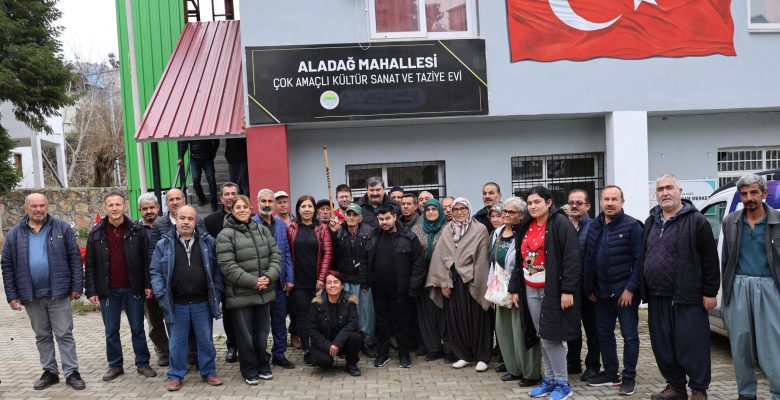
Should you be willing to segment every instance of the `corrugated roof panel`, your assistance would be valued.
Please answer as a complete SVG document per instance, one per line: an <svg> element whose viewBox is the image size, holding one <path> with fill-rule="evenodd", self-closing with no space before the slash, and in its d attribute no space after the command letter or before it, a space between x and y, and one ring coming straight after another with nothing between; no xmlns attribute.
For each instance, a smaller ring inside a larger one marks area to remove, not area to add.
<svg viewBox="0 0 780 400"><path fill-rule="evenodd" d="M155 91L135 137L139 141L156 141L189 138L194 139L235 134L241 134L244 110L243 101L243 88L239 21L194 22L187 24Z"/></svg>

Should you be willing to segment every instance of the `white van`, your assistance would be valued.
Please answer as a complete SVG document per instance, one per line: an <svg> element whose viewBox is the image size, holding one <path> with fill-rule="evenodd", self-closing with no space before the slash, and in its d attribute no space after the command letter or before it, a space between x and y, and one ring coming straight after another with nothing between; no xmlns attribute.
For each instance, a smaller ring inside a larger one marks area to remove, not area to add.
<svg viewBox="0 0 780 400"><path fill-rule="evenodd" d="M741 202L734 181L716 190L701 208L702 213L710 224L713 234L717 241L719 257L722 257L723 236L721 230L721 224L726 214L741 210L744 206ZM774 180L780 177L780 170L759 172L758 174L764 176L769 176L767 184L768 196L766 200L767 205L776 209L780 208L780 180ZM711 330L725 336L728 336L722 319L721 302L722 287L718 294L718 303L717 307L709 311L709 320Z"/></svg>

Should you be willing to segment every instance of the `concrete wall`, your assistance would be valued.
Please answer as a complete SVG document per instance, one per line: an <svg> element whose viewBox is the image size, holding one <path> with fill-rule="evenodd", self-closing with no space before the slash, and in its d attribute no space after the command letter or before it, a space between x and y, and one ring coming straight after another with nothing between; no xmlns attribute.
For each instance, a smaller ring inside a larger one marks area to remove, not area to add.
<svg viewBox="0 0 780 400"><path fill-rule="evenodd" d="M291 175L291 194L293 201L303 194L311 194L318 198L328 198L321 147L327 146L333 187L346 181L345 168L346 164L359 164L445 160L447 194L468 196L475 207L481 204L481 186L489 180L500 184L505 198L511 194L511 157L518 156L594 152L603 152L605 148L604 119L600 117L567 120L464 123L328 129L288 130L289 160Z"/></svg>
<svg viewBox="0 0 780 400"><path fill-rule="evenodd" d="M715 56L675 58L658 57L642 60L597 59L584 62L561 61L546 63L529 61L510 63L505 2L496 0L478 0L479 36L486 40L490 111L491 116L555 114L598 113L624 110L667 111L739 109L780 107L777 94L780 87L780 34L750 34L747 30L747 11L744 1L733 1L731 8L735 31L734 38L737 57ZM367 16L364 12L364 1L269 0L265 1L246 1L241 3L243 46L253 46L363 42L367 40Z"/></svg>

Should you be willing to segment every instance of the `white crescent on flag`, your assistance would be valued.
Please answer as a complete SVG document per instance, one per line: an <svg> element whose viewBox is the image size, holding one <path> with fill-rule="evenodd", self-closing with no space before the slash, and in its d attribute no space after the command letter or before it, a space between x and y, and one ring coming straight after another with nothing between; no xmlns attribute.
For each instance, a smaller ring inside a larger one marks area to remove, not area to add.
<svg viewBox="0 0 780 400"><path fill-rule="evenodd" d="M590 21L577 14L572 8L568 0L549 0L550 7L555 15L564 23L572 28L584 31L594 31L604 29L610 26L619 20L622 16L622 14L609 21L601 23L598 23ZM636 11L641 3L646 2L652 4L657 5L656 0L634 0L634 10Z"/></svg>

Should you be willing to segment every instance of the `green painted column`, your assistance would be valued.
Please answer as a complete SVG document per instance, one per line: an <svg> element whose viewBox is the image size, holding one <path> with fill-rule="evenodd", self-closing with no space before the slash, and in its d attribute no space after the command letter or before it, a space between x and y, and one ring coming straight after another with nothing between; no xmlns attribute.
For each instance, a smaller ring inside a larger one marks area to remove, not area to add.
<svg viewBox="0 0 780 400"><path fill-rule="evenodd" d="M148 143L143 146L148 188L140 188L140 182L137 148L134 137L136 130L136 118L133 105L133 86L131 80L131 70L129 41L133 40L137 68L138 98L142 116L167 65L185 25L184 0L116 0L116 6L119 47L120 77L122 100L126 160L128 184L128 195L131 213L134 218L139 218L136 205L136 198L142 193L152 189L151 160ZM170 187L176 172L177 151L175 142L163 142L159 144L161 181L163 190ZM128 1L131 2L133 37L129 37L128 16L126 10Z"/></svg>

